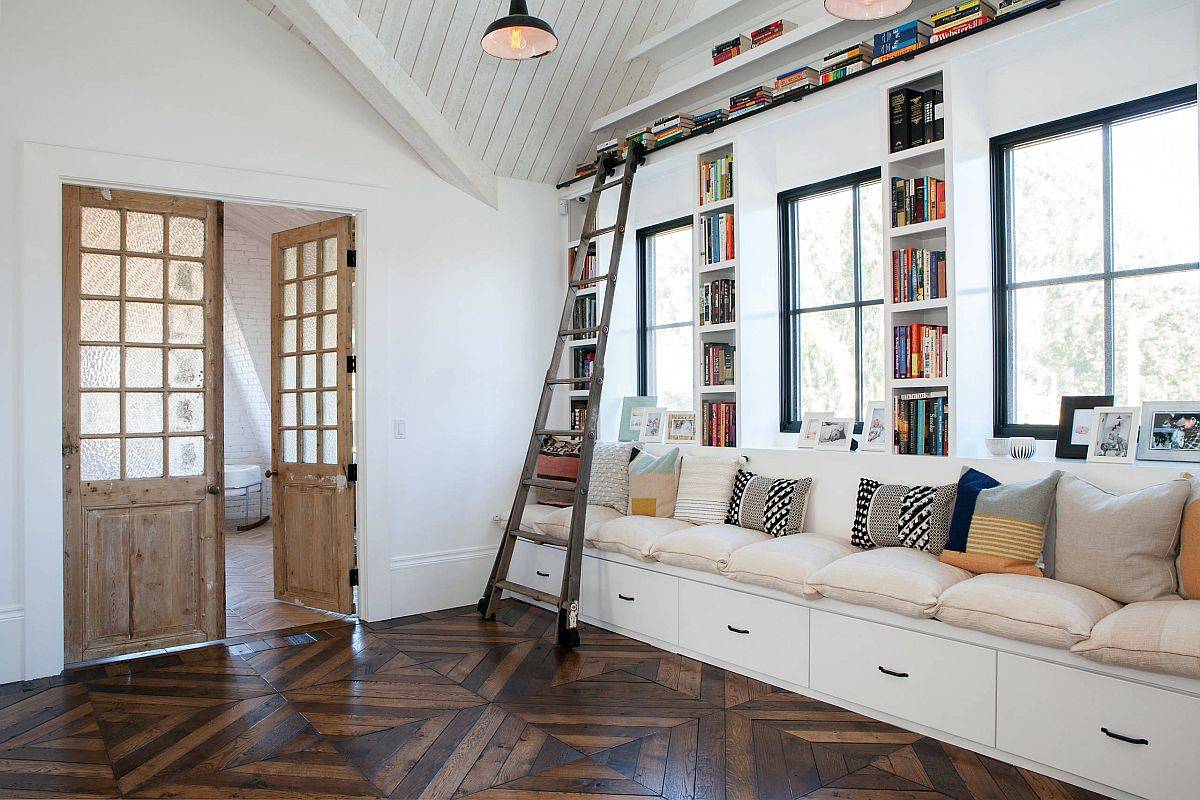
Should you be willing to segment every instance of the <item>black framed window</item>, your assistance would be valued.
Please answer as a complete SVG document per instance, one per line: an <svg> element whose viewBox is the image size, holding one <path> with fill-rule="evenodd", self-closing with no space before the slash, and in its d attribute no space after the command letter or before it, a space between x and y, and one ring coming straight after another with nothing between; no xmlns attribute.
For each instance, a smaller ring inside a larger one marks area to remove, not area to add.
<svg viewBox="0 0 1200 800"><path fill-rule="evenodd" d="M694 345L693 253L692 220L690 216L638 230L638 372L639 394L657 395L659 406L683 410L693 410L695 393Z"/></svg>
<svg viewBox="0 0 1200 800"><path fill-rule="evenodd" d="M877 168L785 192L779 194L781 305L781 432L799 432L804 411L827 411L861 420L865 402L884 399L885 351L883 296L884 289L881 173Z"/></svg>
<svg viewBox="0 0 1200 800"><path fill-rule="evenodd" d="M1200 397L1200 254L1196 90L1194 86L993 138L992 146L995 282L995 426L997 436L1026 435L1054 439L1061 395L1113 395L1118 405Z"/></svg>

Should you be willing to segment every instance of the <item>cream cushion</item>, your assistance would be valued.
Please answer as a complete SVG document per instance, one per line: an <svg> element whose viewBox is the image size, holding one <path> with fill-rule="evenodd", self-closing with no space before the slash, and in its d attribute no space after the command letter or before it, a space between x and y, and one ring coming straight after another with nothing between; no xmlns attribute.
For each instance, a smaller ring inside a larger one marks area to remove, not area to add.
<svg viewBox="0 0 1200 800"><path fill-rule="evenodd" d="M760 541L735 550L721 573L733 580L799 595L803 593L804 585L809 575L840 558L862 551L847 542L816 534L796 534Z"/></svg>
<svg viewBox="0 0 1200 800"><path fill-rule="evenodd" d="M597 549L624 554L635 558L650 559L651 546L664 536L682 530L695 527L692 523L668 517L637 516L618 517L602 524L588 537L589 543Z"/></svg>
<svg viewBox="0 0 1200 800"><path fill-rule="evenodd" d="M831 563L808 578L806 594L817 594L851 603L881 608L914 617L931 617L941 594L955 584L973 577L970 572L938 561L938 557L926 552L906 547L884 547L852 554Z"/></svg>
<svg viewBox="0 0 1200 800"><path fill-rule="evenodd" d="M1196 678L1200 678L1200 600L1163 600L1132 603L1097 623L1088 639L1074 646L1071 651L1098 662Z"/></svg>
<svg viewBox="0 0 1200 800"><path fill-rule="evenodd" d="M1047 578L1018 574L997 574L980 575L952 586L942 594L935 614L936 618L953 625L1020 640L1065 649L1087 638L1095 624L1121 608L1120 604L1090 589Z"/></svg>
<svg viewBox="0 0 1200 800"><path fill-rule="evenodd" d="M525 507L518 530L526 532L534 532L534 526L555 512L560 511L561 507L532 503ZM507 527L508 517L503 515L496 523L502 527Z"/></svg>
<svg viewBox="0 0 1200 800"><path fill-rule="evenodd" d="M708 572L719 573L726 567L733 552L748 545L770 539L768 534L726 524L702 525L666 535L656 541L651 548L650 557L663 563Z"/></svg>
<svg viewBox="0 0 1200 800"><path fill-rule="evenodd" d="M533 532L565 542L568 540L573 508L569 507L557 509L533 524ZM584 527L584 540L589 540L594 532L605 523L624 515L610 506L588 505L585 510Z"/></svg>

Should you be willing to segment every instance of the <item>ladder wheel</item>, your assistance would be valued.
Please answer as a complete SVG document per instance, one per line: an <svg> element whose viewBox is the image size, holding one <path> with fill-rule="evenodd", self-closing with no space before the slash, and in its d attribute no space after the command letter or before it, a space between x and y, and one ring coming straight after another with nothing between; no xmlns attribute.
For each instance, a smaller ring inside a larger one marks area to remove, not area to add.
<svg viewBox="0 0 1200 800"><path fill-rule="evenodd" d="M558 635L556 641L557 645L569 649L574 649L580 646L580 636L578 627L572 628L565 628L564 621L560 619L559 624Z"/></svg>
<svg viewBox="0 0 1200 800"><path fill-rule="evenodd" d="M490 618L487 614L487 608L489 599L486 595L480 599L477 604L477 612L486 620L495 619L495 614L491 614Z"/></svg>

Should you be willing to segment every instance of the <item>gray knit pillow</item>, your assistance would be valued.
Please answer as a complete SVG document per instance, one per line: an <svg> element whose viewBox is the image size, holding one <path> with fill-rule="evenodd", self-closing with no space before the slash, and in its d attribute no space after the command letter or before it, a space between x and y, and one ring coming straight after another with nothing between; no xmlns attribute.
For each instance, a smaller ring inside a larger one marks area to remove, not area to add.
<svg viewBox="0 0 1200 800"><path fill-rule="evenodd" d="M594 445L588 500L588 504L595 505L610 506L623 514L627 513L629 504L629 464L632 458L634 447L633 443L598 443Z"/></svg>

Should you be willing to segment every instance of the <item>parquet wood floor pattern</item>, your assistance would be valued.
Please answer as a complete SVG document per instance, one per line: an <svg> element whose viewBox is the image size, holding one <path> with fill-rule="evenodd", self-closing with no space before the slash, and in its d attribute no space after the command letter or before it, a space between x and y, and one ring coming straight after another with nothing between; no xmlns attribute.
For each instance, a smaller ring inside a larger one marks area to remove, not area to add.
<svg viewBox="0 0 1200 800"><path fill-rule="evenodd" d="M568 653L553 646L553 617L541 609L507 600L495 622L483 622L472 609L455 609L371 624L349 624L84 668L53 679L0 687L0 796L201 797L360 797L566 800L586 796L609 798L663 797L714 800L829 798L854 800L1088 800L1098 795L1019 768L604 631L586 628L581 648Z"/></svg>

